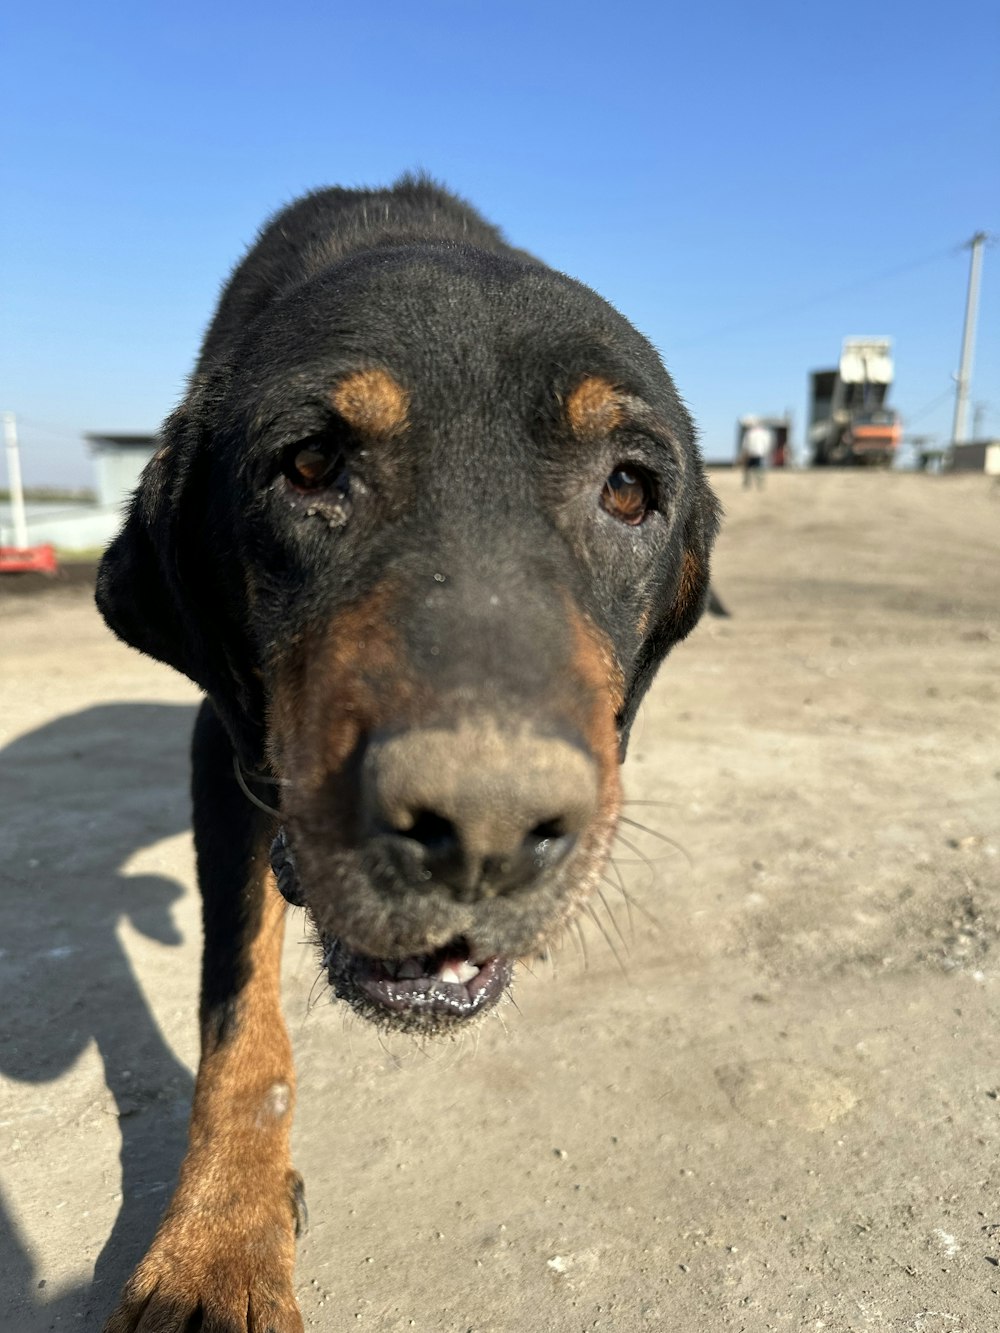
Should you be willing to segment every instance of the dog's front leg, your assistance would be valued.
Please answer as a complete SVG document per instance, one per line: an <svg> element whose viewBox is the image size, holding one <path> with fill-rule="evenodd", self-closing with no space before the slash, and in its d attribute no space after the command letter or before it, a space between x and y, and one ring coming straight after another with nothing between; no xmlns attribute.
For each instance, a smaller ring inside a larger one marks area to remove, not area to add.
<svg viewBox="0 0 1000 1333"><path fill-rule="evenodd" d="M204 952L200 1015L202 1047L186 1154L175 1193L150 1248L126 1286L104 1333L173 1333L195 1327L206 1333L299 1333L303 1329L292 1286L296 1223L301 1202L301 1181L291 1166L289 1138L294 1092L294 1074L290 1044L280 1009L280 963L285 906L275 887L267 858L275 823L248 802L234 780L230 742L208 702L199 715L193 743L195 837L204 906Z"/></svg>

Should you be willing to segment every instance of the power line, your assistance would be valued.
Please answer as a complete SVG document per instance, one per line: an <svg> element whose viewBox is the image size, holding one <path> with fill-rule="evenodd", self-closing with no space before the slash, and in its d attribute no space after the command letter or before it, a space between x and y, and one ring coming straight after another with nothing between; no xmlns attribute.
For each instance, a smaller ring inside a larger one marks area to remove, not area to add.
<svg viewBox="0 0 1000 1333"><path fill-rule="evenodd" d="M83 439L84 430L77 430L64 424L59 425L38 420L32 417L27 417L19 414L19 421L22 426L29 426L33 429L43 431L47 434L57 435L78 440Z"/></svg>
<svg viewBox="0 0 1000 1333"><path fill-rule="evenodd" d="M840 297L929 265L945 257L953 255L965 248L965 242L904 263L795 303L773 309L699 335L694 338L671 343L671 350L691 347L735 332L739 332L794 313L799 313Z"/></svg>
<svg viewBox="0 0 1000 1333"><path fill-rule="evenodd" d="M906 414L906 421L908 426L928 415L941 405L954 394L954 387L950 386L916 412Z"/></svg>

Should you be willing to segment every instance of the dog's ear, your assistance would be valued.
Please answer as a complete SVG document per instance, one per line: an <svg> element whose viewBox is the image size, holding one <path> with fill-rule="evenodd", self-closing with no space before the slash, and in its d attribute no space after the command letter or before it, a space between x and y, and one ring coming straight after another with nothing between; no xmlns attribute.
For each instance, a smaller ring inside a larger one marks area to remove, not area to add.
<svg viewBox="0 0 1000 1333"><path fill-rule="evenodd" d="M259 743L263 733L263 705L239 606L233 602L244 598L243 588L227 588L219 557L206 540L209 505L207 453L195 406L181 406L164 424L158 451L144 469L121 530L105 553L98 572L96 598L99 610L114 633L126 643L182 672L209 693L242 758L251 763L259 761Z"/></svg>
<svg viewBox="0 0 1000 1333"><path fill-rule="evenodd" d="M718 531L722 509L700 468L696 481L695 498L685 524L679 575L674 596L659 628L660 641L658 646L661 657L667 653L673 645L687 636L699 621L707 605L710 579L710 557Z"/></svg>
<svg viewBox="0 0 1000 1333"><path fill-rule="evenodd" d="M177 533L185 528L181 511L184 501L185 481L194 463L187 408L181 407L167 420L161 432L158 451L146 466L133 495L121 530L104 553L97 576L96 602L106 622L119 638L141 651L172 666L200 683L193 629L185 617Z"/></svg>
<svg viewBox="0 0 1000 1333"><path fill-rule="evenodd" d="M682 528L680 545L675 560L675 574L673 584L662 607L654 615L638 655L631 685L627 692L618 721L620 755L624 758L630 730L638 707L659 666L674 645L688 635L701 618L708 600L710 577L710 559L721 516L721 508L699 463L693 481L693 499Z"/></svg>

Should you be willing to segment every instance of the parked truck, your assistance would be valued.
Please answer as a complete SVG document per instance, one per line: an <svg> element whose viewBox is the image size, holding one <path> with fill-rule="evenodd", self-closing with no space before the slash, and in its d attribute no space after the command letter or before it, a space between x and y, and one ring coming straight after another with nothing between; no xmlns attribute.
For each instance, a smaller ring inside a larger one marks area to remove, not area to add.
<svg viewBox="0 0 1000 1333"><path fill-rule="evenodd" d="M807 437L814 465L890 465L898 449L902 432L899 414L886 402L893 379L892 344L889 338L849 337L844 340L839 364L835 369L815 371L811 373Z"/></svg>

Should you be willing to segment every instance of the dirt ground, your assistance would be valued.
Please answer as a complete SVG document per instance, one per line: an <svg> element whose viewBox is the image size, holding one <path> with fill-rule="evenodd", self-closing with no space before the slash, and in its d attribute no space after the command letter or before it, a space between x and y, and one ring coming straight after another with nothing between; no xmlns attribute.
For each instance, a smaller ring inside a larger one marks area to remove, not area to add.
<svg viewBox="0 0 1000 1333"><path fill-rule="evenodd" d="M580 1333L591 1330L985 1333L1000 1323L1000 488L985 478L840 473L770 476L762 492L742 493L736 474L715 474L728 514L715 580L733 618L707 620L666 664L638 722L627 770L628 815L656 832L623 823L617 861L634 904L610 888L581 944L516 982L515 1000L475 1038L423 1049L379 1036L329 1002L296 912L286 948L286 1006L299 1063L296 1162L305 1176L312 1223L300 1245L296 1279L307 1329L458 1333ZM183 679L113 642L81 586L0 600L0 776L5 886L0 904L0 1328L16 1333L95 1328L153 1231L180 1161L196 1051L198 920L186 797L186 746L197 695Z"/></svg>

